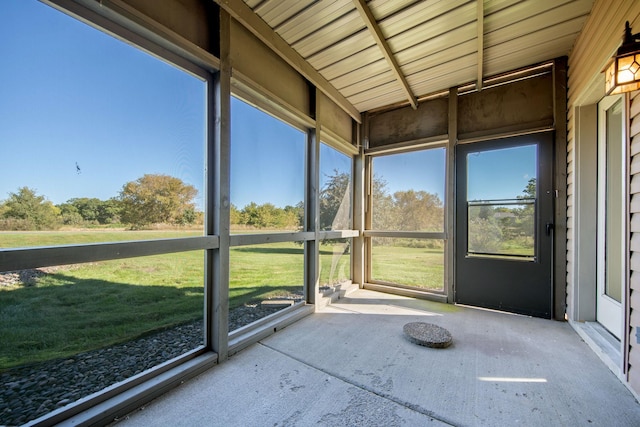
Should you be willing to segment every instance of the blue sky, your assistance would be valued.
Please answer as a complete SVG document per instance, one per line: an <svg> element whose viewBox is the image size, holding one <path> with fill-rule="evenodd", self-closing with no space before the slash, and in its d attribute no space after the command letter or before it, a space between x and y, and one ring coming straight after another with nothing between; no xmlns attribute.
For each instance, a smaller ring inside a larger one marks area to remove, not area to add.
<svg viewBox="0 0 640 427"><path fill-rule="evenodd" d="M3 23L0 27L0 57L4 59L0 72L0 147L3 163L0 169L0 201L22 186L29 186L56 204L74 197L96 197L104 200L116 196L125 183L148 173L162 173L178 177L199 189L201 198L203 184L205 82L36 1L2 0L0 7Z"/></svg>
<svg viewBox="0 0 640 427"><path fill-rule="evenodd" d="M35 0L1 0L0 53L4 65L0 68L0 155L3 161L0 171L0 201L22 186L28 186L57 205L75 197L96 197L103 200L116 196L124 184L147 174L169 174L199 189L198 206L203 207L205 135L205 83L200 79L86 25ZM303 133L234 98L232 102L231 201L240 208L253 201L259 204L269 202L281 207L298 203L304 196L304 155L305 137ZM390 192L412 189L437 193L443 200L444 182L444 149L382 157L374 160L375 174L383 177ZM511 157L499 176L495 164L505 165L504 159L489 156L490 160L475 178L473 190L481 198L503 198L518 195L535 172L535 163ZM321 185L335 167L341 172L350 170L349 158L324 146L321 150ZM501 183L504 194L484 194L480 189L496 188L496 181Z"/></svg>
<svg viewBox="0 0 640 427"><path fill-rule="evenodd" d="M535 145L525 145L516 147L496 150L482 151L468 154L467 161L468 200L494 200L513 199L523 195L523 191L531 178L536 178L537 150Z"/></svg>

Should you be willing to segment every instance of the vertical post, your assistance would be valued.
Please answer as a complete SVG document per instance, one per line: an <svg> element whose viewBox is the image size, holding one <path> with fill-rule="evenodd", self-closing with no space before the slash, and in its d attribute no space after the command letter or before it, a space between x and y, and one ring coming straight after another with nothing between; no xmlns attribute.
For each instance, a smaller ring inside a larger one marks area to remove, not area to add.
<svg viewBox="0 0 640 427"><path fill-rule="evenodd" d="M211 303L212 311L212 317L210 339L210 346L218 355L218 361L225 361L228 355L228 339L229 283L230 185L230 55L230 17L226 11L220 8L220 69L215 78L215 93L209 97L209 121L213 130L213 179L212 186L213 194L208 195L213 201L213 233L219 236L219 248L207 257L212 259L208 262L208 270L212 277L212 299Z"/></svg>
<svg viewBox="0 0 640 427"><path fill-rule="evenodd" d="M312 304L316 304L316 300L319 292L319 232L319 192L318 188L319 184L319 160L321 121L320 107L319 97L323 95L316 88L310 85L312 109L315 116L316 125L315 129L309 130L307 140L307 155L305 166L306 170L305 201L305 231L314 231L314 239L305 242L305 277L306 299L307 303Z"/></svg>
<svg viewBox="0 0 640 427"><path fill-rule="evenodd" d="M458 106L458 95L457 88L449 89L448 130L447 159L446 166L446 184L445 182L446 194L445 233L446 239L445 246L446 250L445 257L445 290L447 297L447 301L451 303L455 302L454 285L455 273L454 275L455 252L455 198L456 194L455 183L455 151L458 138L457 120Z"/></svg>
<svg viewBox="0 0 640 427"><path fill-rule="evenodd" d="M554 61L553 72L555 139L555 148L554 187L556 194L554 206L553 259L553 267L552 278L553 282L554 320L565 320L566 309L567 239L567 60L565 56Z"/></svg>
<svg viewBox="0 0 640 427"><path fill-rule="evenodd" d="M483 89L483 72L484 50L484 0L477 0L477 17L476 21L477 37L477 75L476 90L479 92Z"/></svg>
<svg viewBox="0 0 640 427"><path fill-rule="evenodd" d="M352 278L353 282L358 284L360 288L363 288L365 281L365 249L363 233L365 229L365 210L366 194L365 189L364 134L363 125L356 124L356 136L359 148L359 154L354 157L353 166L353 224L352 226L354 230L358 230L358 237L352 238ZM363 118L363 124L366 120L366 114Z"/></svg>

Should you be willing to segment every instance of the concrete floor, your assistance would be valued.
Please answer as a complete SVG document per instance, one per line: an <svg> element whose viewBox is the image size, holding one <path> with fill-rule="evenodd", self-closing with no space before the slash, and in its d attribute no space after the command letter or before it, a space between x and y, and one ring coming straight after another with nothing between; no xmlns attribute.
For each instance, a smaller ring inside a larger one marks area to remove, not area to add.
<svg viewBox="0 0 640 427"><path fill-rule="evenodd" d="M640 405L629 391L566 323L431 302L362 290L358 291L235 355L231 359L165 395L119 422L117 426L401 426L640 426ZM450 330L454 340L448 349L430 349L413 344L403 337L402 326L412 320L433 323Z"/></svg>

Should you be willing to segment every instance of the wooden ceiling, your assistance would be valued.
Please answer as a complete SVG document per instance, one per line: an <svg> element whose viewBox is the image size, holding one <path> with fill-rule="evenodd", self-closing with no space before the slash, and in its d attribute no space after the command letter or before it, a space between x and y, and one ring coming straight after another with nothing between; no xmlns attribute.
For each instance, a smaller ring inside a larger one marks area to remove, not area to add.
<svg viewBox="0 0 640 427"><path fill-rule="evenodd" d="M590 11L594 0L421 0L243 0L244 4L227 0L218 2L223 8L244 8L254 14L270 28L271 36L261 29L263 39L271 37L295 51L295 58L302 58L358 111L362 112L400 103L414 104L419 97L474 82L480 90L483 78L541 62L568 54Z"/></svg>

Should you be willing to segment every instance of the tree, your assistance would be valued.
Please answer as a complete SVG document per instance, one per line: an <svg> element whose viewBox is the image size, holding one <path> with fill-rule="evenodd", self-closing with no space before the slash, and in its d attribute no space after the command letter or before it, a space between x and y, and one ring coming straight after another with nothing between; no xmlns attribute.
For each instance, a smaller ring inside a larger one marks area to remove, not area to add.
<svg viewBox="0 0 640 427"><path fill-rule="evenodd" d="M393 197L388 193L387 186L387 182L382 178L374 174L372 188L372 228L378 230L390 230L394 229L394 215L393 211L394 205Z"/></svg>
<svg viewBox="0 0 640 427"><path fill-rule="evenodd" d="M345 172L340 173L335 168L332 175L326 176L328 178L320 192L319 196L320 226L320 230L343 229L351 228L349 222L351 214L350 204L351 198L351 194L350 175Z"/></svg>
<svg viewBox="0 0 640 427"><path fill-rule="evenodd" d="M10 193L9 197L5 202L2 211L2 215L6 224L12 223L7 228L26 230L39 230L56 229L60 224L60 210L54 206L51 202L46 200L44 196L37 195L35 191L25 186L18 189L17 193Z"/></svg>
<svg viewBox="0 0 640 427"><path fill-rule="evenodd" d="M121 208L121 204L117 198L111 198L105 201L102 201L98 208L98 215L97 219L100 224L112 224L120 222Z"/></svg>
<svg viewBox="0 0 640 427"><path fill-rule="evenodd" d="M514 211L518 220L519 234L526 237L527 236L532 239L535 232L534 228L535 222L535 203L529 203ZM516 198L530 201L536 199L537 187L536 178L531 178L523 190L523 196L518 196Z"/></svg>
<svg viewBox="0 0 640 427"><path fill-rule="evenodd" d="M234 204L231 204L230 209L230 224L233 225L238 225L242 224L241 212L238 209Z"/></svg>
<svg viewBox="0 0 640 427"><path fill-rule="evenodd" d="M189 213L195 211L193 200L197 194L197 190L192 185L186 184L180 179L166 175L158 174L145 174L143 177L125 184L120 192L119 199L121 206L121 218L124 223L137 227L160 223L181 224L191 218L196 218Z"/></svg>
<svg viewBox="0 0 640 427"><path fill-rule="evenodd" d="M395 192L393 196L395 230L417 231L441 231L444 226L444 219L443 204L437 195L423 191L408 190Z"/></svg>

